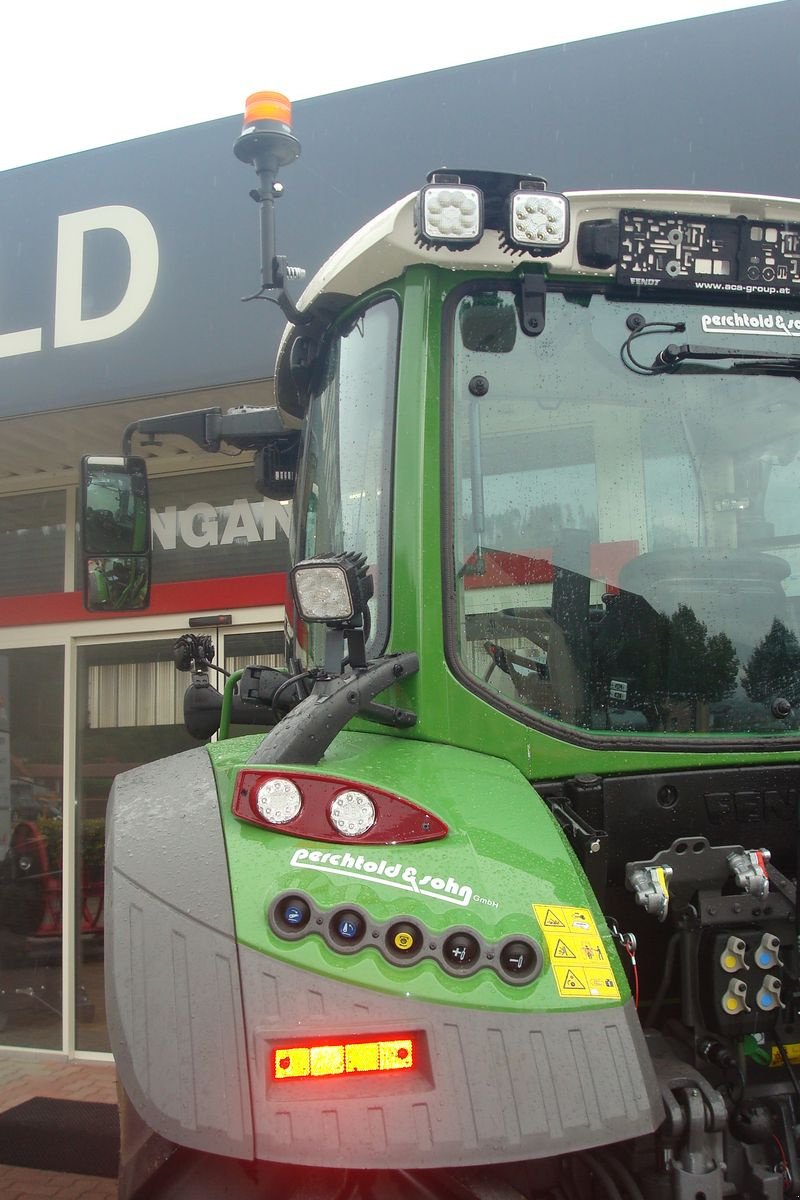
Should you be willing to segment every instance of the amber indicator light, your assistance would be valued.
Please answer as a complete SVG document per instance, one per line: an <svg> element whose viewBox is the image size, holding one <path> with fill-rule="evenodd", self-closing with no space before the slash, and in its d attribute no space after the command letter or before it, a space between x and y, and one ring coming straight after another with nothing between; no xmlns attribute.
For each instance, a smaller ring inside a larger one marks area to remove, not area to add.
<svg viewBox="0 0 800 1200"><path fill-rule="evenodd" d="M283 94L265 91L251 94L247 99L245 104L244 123L246 127L260 120L268 120L277 122L291 128L292 122L292 109L290 101Z"/></svg>
<svg viewBox="0 0 800 1200"><path fill-rule="evenodd" d="M397 1039L350 1042L332 1042L315 1045L297 1045L278 1047L273 1050L273 1078L277 1081L289 1079L338 1076L368 1073L378 1073L412 1069L414 1062L414 1039L409 1036Z"/></svg>

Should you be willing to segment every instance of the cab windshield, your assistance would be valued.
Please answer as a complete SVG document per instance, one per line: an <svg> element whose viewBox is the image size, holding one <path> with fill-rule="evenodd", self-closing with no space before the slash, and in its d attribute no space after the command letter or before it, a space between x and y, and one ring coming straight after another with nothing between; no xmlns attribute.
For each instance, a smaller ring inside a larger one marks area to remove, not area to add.
<svg viewBox="0 0 800 1200"><path fill-rule="evenodd" d="M796 735L800 721L800 381L767 357L800 355L800 321L794 312L609 299L596 291L547 292L545 330L537 337L524 336L516 319L516 294L505 286L470 291L451 305L453 591L448 633L453 664L464 680L494 703L586 731L640 735ZM660 352L673 343L736 350L765 358L742 369L723 359L693 359L650 373ZM624 343L644 372L625 360Z"/></svg>

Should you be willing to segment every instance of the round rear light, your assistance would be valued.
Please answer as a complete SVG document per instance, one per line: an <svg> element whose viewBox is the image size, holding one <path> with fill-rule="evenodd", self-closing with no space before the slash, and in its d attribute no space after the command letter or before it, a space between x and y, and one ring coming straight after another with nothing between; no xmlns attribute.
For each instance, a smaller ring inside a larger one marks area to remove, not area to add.
<svg viewBox="0 0 800 1200"><path fill-rule="evenodd" d="M358 790L348 789L337 794L331 803L329 811L330 820L335 829L344 836L355 837L363 835L374 825L376 818L375 806L366 794Z"/></svg>
<svg viewBox="0 0 800 1200"><path fill-rule="evenodd" d="M263 783L258 789L256 800L257 809L263 819L273 824L286 824L298 815L302 807L302 796L296 785L287 779L273 778Z"/></svg>

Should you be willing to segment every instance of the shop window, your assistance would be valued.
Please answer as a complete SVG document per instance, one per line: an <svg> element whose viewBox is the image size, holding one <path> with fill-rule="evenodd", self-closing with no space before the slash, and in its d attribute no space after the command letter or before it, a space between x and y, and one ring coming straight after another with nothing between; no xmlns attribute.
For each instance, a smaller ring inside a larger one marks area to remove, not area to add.
<svg viewBox="0 0 800 1200"><path fill-rule="evenodd" d="M0 596L28 595L64 591L66 496L64 490L0 497Z"/></svg>
<svg viewBox="0 0 800 1200"><path fill-rule="evenodd" d="M87 668L87 729L92 730L178 725L183 723L183 698L188 682L188 676L177 672L171 656L162 661L117 662L113 661L92 663Z"/></svg>

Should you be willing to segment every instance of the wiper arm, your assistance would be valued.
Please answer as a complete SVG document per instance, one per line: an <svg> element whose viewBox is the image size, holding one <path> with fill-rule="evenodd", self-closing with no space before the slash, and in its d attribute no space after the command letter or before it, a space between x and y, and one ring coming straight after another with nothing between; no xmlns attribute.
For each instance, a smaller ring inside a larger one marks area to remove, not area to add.
<svg viewBox="0 0 800 1200"><path fill-rule="evenodd" d="M721 347L685 344L669 344L656 357L650 369L654 374L673 370L683 362L692 361L712 362L722 360L730 360L733 364L732 370L746 370L765 373L795 374L800 373L800 355L784 355L751 351Z"/></svg>
<svg viewBox="0 0 800 1200"><path fill-rule="evenodd" d="M722 373L744 372L794 376L800 378L800 355L785 355L744 350L727 347L671 343L661 350L650 365L633 355L633 343L642 337L682 332L686 329L685 323L646 322L640 314L634 312L625 320L630 333L620 349L620 358L626 368L637 374L651 376L681 371L681 373L701 373L718 371Z"/></svg>

